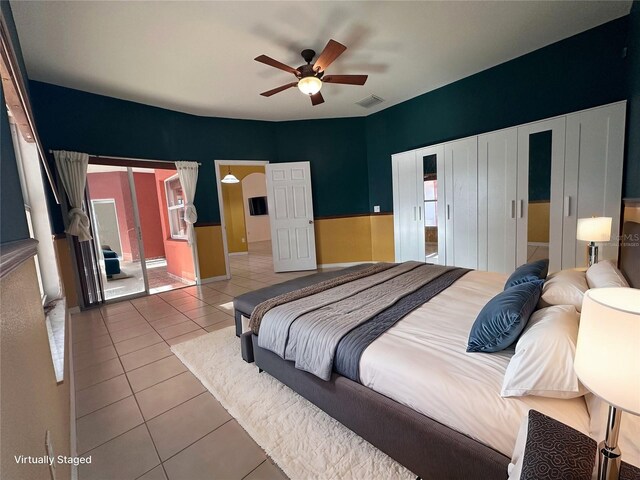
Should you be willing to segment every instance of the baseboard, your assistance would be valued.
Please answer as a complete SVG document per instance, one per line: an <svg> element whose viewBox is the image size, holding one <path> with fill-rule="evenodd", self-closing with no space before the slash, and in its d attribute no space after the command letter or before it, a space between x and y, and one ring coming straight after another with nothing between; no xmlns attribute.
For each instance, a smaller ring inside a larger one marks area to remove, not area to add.
<svg viewBox="0 0 640 480"><path fill-rule="evenodd" d="M528 242L527 244L528 246L543 247L548 247L550 243L546 242Z"/></svg>
<svg viewBox="0 0 640 480"><path fill-rule="evenodd" d="M227 280L228 279L226 275L222 275L222 276L211 277L204 279L201 280L200 283L201 284L211 283L220 281Z"/></svg>
<svg viewBox="0 0 640 480"><path fill-rule="evenodd" d="M233 252L228 254L229 256L233 256L248 255L249 252L247 251L245 252Z"/></svg>
<svg viewBox="0 0 640 480"><path fill-rule="evenodd" d="M349 267L362 264L365 263L380 263L377 261L368 260L364 260L362 261L356 262L334 263L324 264L320 264L319 263L318 268L330 268Z"/></svg>

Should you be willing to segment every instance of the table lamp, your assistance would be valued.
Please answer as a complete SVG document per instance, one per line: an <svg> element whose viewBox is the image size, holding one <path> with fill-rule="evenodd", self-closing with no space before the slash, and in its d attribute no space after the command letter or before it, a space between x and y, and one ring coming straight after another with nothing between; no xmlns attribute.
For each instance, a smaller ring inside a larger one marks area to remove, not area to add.
<svg viewBox="0 0 640 480"><path fill-rule="evenodd" d="M640 416L640 290L631 288L595 288L587 291L583 300L574 366L575 372L584 386L597 396L609 404L608 420L604 441L599 444L599 459L598 480L617 480L619 476L621 456L621 452L617 445L622 410Z"/></svg>
<svg viewBox="0 0 640 480"><path fill-rule="evenodd" d="M589 262L588 267L598 262L598 247L594 242L607 242L610 240L612 219L611 217L593 217L591 218L580 218L577 222L577 239L583 241L589 242L588 248L589 258Z"/></svg>

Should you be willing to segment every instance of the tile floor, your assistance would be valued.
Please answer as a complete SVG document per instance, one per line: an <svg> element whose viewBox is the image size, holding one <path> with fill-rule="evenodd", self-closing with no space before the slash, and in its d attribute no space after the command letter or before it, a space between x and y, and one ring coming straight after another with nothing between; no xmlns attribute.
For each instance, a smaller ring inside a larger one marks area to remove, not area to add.
<svg viewBox="0 0 640 480"><path fill-rule="evenodd" d="M267 457L263 451L217 401L170 351L172 345L233 324L232 300L235 295L313 272L273 274L269 245L265 243L250 246L250 254L231 257L232 280L191 287L113 304L73 315L73 358L75 377L78 455L92 455L92 464L79 467L79 479L133 480L264 479L278 480L287 478Z"/></svg>
<svg viewBox="0 0 640 480"><path fill-rule="evenodd" d="M101 265L101 271L105 297L108 301L120 297L137 293L144 291L144 282L141 264L139 261L133 262L129 262L121 261L121 271L129 276L122 278L117 278L107 279L104 273L104 266ZM152 294L171 290L194 284L194 282L186 279L181 280L168 274L167 271L167 264L165 259L146 260L147 275L149 283L149 287Z"/></svg>

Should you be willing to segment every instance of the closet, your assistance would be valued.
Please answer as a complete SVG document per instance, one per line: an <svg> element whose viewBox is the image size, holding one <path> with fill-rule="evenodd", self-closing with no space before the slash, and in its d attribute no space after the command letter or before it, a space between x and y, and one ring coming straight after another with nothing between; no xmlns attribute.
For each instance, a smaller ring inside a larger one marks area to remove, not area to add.
<svg viewBox="0 0 640 480"><path fill-rule="evenodd" d="M626 101L441 144L392 155L395 243L396 261L417 260L476 269L509 273L522 263L540 258L550 258L550 271L587 266L586 243L576 240L577 219L592 216L612 216L612 238L619 232ZM616 242L599 247L601 259L617 259Z"/></svg>

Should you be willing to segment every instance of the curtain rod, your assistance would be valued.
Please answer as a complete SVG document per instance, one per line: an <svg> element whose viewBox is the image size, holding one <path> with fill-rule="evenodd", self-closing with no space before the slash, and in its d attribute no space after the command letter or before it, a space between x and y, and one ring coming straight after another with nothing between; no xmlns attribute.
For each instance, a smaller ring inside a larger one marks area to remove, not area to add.
<svg viewBox="0 0 640 480"><path fill-rule="evenodd" d="M162 160L146 159L127 157L121 157L115 156L103 155L87 154L91 157L98 158L112 159L119 160L137 161L146 162L160 162L175 163L175 161L169 160ZM54 150L50 149L49 151L50 155L54 153ZM200 166L203 165L199 162L195 162Z"/></svg>

